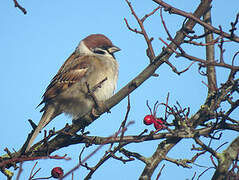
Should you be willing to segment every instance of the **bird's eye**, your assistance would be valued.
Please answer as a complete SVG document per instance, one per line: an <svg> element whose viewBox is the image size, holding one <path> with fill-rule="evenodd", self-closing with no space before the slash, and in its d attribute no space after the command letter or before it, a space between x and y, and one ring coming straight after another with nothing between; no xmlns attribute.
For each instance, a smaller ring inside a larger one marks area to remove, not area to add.
<svg viewBox="0 0 239 180"><path fill-rule="evenodd" d="M97 54L105 54L105 51L103 50L98 49L94 49L94 51L93 52Z"/></svg>

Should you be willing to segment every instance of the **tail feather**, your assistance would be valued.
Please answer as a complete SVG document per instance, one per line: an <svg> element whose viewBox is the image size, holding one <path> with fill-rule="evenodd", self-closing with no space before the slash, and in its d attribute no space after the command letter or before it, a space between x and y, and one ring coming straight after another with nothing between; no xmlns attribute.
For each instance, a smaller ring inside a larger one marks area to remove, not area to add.
<svg viewBox="0 0 239 180"><path fill-rule="evenodd" d="M35 139L43 128L55 117L55 111L53 107L50 107L46 108L46 109L37 127L34 131L33 135L31 137L31 139L30 139L26 149L26 153L29 150Z"/></svg>

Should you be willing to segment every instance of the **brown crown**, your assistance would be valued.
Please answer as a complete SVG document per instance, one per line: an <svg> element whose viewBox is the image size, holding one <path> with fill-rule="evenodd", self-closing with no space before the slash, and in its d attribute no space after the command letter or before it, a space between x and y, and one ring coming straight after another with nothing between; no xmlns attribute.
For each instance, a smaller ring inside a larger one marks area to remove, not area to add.
<svg viewBox="0 0 239 180"><path fill-rule="evenodd" d="M83 40L85 44L89 49L98 47L102 47L106 46L106 47L110 46L109 47L113 46L112 42L107 37L102 34L93 34L88 36L84 39Z"/></svg>

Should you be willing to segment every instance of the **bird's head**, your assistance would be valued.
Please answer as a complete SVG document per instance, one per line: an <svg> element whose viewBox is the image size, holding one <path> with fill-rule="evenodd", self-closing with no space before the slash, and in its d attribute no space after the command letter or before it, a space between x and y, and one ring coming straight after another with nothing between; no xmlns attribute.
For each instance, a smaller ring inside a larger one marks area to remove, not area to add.
<svg viewBox="0 0 239 180"><path fill-rule="evenodd" d="M113 56L114 58L114 53L121 50L120 49L112 43L111 40L104 35L102 34L92 34L83 39L79 44L76 50L76 52L80 54L81 55L88 55L93 54L107 56Z"/></svg>

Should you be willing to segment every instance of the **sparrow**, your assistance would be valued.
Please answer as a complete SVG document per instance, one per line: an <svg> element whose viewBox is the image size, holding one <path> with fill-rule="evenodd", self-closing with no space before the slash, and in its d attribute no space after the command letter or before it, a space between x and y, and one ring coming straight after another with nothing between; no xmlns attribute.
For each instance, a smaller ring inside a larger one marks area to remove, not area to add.
<svg viewBox="0 0 239 180"><path fill-rule="evenodd" d="M27 145L26 152L29 150L32 144L39 133L51 120L62 113L72 116L73 119L77 119L90 111L94 108L95 102L91 95L89 95L89 88L92 88L101 82L100 87L95 88L93 93L98 102L103 102L112 96L117 84L118 76L118 69L119 65L114 56L114 52L120 51L120 48L112 44L111 40L102 34L92 34L81 40L79 44L75 50L64 63L51 81L42 97L43 99L39 105L44 104L44 107L40 110L43 114L39 123L35 129Z"/></svg>

